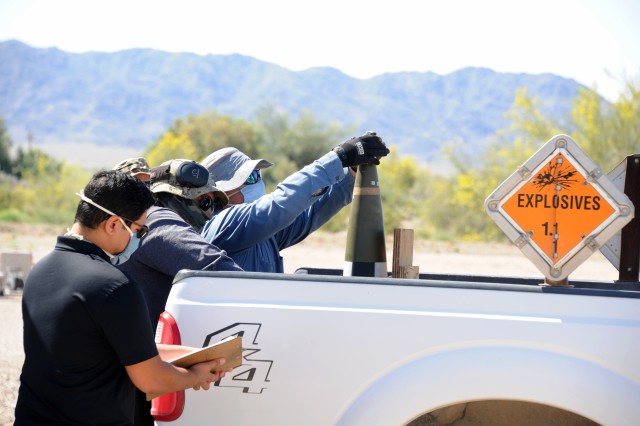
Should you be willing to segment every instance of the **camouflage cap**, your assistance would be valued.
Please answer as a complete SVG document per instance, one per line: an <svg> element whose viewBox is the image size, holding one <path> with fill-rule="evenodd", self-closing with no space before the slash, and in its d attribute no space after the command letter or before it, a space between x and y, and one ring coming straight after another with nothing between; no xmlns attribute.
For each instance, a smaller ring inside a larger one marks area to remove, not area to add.
<svg viewBox="0 0 640 426"><path fill-rule="evenodd" d="M129 173L134 176L141 173L150 174L151 172L150 168L146 160L142 156L137 158L131 158L124 160L113 167L112 170L120 171L125 173Z"/></svg>
<svg viewBox="0 0 640 426"><path fill-rule="evenodd" d="M174 159L165 162L151 170L151 191L155 193L165 192L188 199L193 199L197 197L210 192L221 199L225 205L228 203L228 198L224 192L220 191L204 166L192 160Z"/></svg>

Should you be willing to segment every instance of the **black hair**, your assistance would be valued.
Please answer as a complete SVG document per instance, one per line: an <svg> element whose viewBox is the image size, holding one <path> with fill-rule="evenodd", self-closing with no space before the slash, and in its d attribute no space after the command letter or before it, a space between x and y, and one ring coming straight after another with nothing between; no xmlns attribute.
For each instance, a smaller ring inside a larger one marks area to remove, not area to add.
<svg viewBox="0 0 640 426"><path fill-rule="evenodd" d="M97 204L130 221L134 221L138 218L150 207L154 204L154 198L152 193L143 182L127 173L112 170L96 172L84 189L84 195ZM102 222L108 219L111 215L88 203L81 200L78 205L75 216L75 221L89 228L95 228Z"/></svg>

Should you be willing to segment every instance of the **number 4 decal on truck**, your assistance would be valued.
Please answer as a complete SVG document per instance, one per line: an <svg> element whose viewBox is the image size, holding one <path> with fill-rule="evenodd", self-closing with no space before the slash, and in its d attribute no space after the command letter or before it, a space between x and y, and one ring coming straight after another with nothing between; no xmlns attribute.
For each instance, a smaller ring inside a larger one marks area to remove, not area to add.
<svg viewBox="0 0 640 426"><path fill-rule="evenodd" d="M235 323L207 335L204 342L203 347L224 339L230 336L238 335L243 337L243 364L235 369L231 374L227 374L224 378L213 384L218 387L223 387L242 388L242 393L261 394L266 387L269 381L269 376L274 360L258 359L257 354L263 350L258 347L258 334L263 324L257 323Z"/></svg>

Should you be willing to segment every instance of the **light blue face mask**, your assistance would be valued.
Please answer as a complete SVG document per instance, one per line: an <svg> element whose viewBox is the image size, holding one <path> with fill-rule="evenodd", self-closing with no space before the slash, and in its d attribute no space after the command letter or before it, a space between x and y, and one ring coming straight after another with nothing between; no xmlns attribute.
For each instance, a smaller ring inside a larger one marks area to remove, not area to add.
<svg viewBox="0 0 640 426"><path fill-rule="evenodd" d="M125 263L138 248L140 243L140 238L126 225L124 221L120 218L121 223L125 226L130 235L130 239L125 249L120 253L116 255L110 257L111 263L116 266Z"/></svg>
<svg viewBox="0 0 640 426"><path fill-rule="evenodd" d="M240 191L237 191L228 195L229 198L236 194L238 192L242 193L244 199L244 203L250 203L257 200L261 197L266 194L266 190L264 182L261 180L253 184L244 186Z"/></svg>
<svg viewBox="0 0 640 426"><path fill-rule="evenodd" d="M120 265L126 262L139 246L140 242L140 238L148 233L148 228L145 226L141 226L141 229L134 233L129 226L127 226L122 217L103 207L93 201L84 195L84 191L76 193L82 200L112 216L117 216L125 228L129 232L130 238L126 248L120 253L116 255L113 255L104 251L110 256L110 262L114 265Z"/></svg>

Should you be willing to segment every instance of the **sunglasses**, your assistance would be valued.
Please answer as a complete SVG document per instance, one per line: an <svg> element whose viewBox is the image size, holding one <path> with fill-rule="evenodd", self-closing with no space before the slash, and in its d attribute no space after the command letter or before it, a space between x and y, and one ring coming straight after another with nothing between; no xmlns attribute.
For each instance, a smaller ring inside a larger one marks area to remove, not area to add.
<svg viewBox="0 0 640 426"><path fill-rule="evenodd" d="M256 183L260 181L261 179L261 174L259 170L253 170L245 182L246 185L251 185Z"/></svg>
<svg viewBox="0 0 640 426"><path fill-rule="evenodd" d="M213 201L209 195L203 194L205 195L202 195L200 200L198 203L199 207L204 211L209 211L207 210L213 209Z"/></svg>
<svg viewBox="0 0 640 426"><path fill-rule="evenodd" d="M131 235L133 232L130 226L132 225L127 226L124 222L128 222L131 224L135 224L139 227L137 231L134 231L138 239L142 238L146 235L147 235L149 229L147 225L140 225L137 223L128 219L121 217L120 218L124 225L130 231Z"/></svg>
<svg viewBox="0 0 640 426"><path fill-rule="evenodd" d="M80 193L76 193L81 199L83 201L95 207L112 216L119 217L122 223L132 235L133 233L130 227L132 225L126 226L125 220L131 224L135 224L140 228L135 232L138 238L142 238L147 234L149 229L147 225L141 225L132 220L128 219L116 214L94 202L94 201L85 196L83 191L78 192Z"/></svg>

